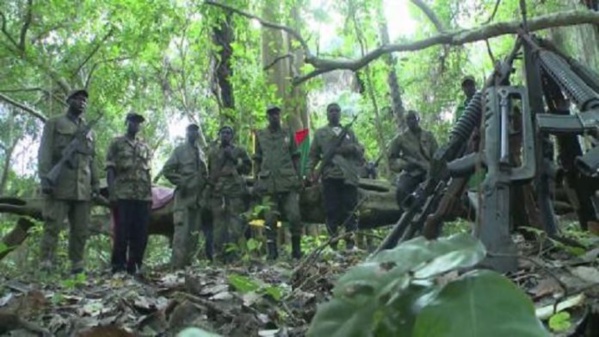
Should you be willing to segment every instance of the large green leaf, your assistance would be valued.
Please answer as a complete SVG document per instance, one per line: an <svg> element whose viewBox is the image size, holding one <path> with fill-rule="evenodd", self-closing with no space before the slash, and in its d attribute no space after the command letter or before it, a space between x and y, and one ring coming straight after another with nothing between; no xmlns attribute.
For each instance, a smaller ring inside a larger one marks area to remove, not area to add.
<svg viewBox="0 0 599 337"><path fill-rule="evenodd" d="M528 297L506 278L496 272L480 270L467 273L462 278L448 284L437 294L436 298L421 311L415 323L413 337L504 337L508 336L529 337L544 337L549 335L535 315L533 305Z"/></svg>
<svg viewBox="0 0 599 337"><path fill-rule="evenodd" d="M417 278L425 278L451 270L460 267L468 267L477 263L485 257L485 249L483 244L477 239L466 233L459 233L446 238L441 238L438 240L430 241L420 237L402 243L393 249L383 251L371 258L372 262L392 262L396 264L398 272L417 271Z"/></svg>
<svg viewBox="0 0 599 337"><path fill-rule="evenodd" d="M309 329L307 333L307 337L319 337L323 336L330 337L364 337L373 336L372 332L375 314L377 310L378 303L369 296L360 295L352 298L335 298L328 302L318 306L317 312L312 321Z"/></svg>
<svg viewBox="0 0 599 337"><path fill-rule="evenodd" d="M375 332L375 336L411 337L414 324L418 315L422 308L429 300L432 294L437 291L437 288L426 285L412 284L409 287L390 300L387 306L385 306L383 315L380 315L380 319L376 322L377 324Z"/></svg>

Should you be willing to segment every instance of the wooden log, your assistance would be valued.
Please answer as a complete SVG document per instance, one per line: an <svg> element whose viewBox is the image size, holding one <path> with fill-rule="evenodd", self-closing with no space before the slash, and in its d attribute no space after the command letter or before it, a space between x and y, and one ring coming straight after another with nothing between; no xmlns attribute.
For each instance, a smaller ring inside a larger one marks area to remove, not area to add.
<svg viewBox="0 0 599 337"><path fill-rule="evenodd" d="M358 213L360 228L365 229L395 224L401 214L395 200L395 187L389 182L382 180L361 179L359 187L359 204ZM33 224L24 222L28 217L42 221L42 211L43 199L39 198L22 199L11 197L0 197L0 213L16 214L22 216L13 232L22 233L23 229L29 229ZM300 198L300 209L303 223L310 223L321 224L325 222L321 185L314 185L302 190ZM162 235L172 239L173 231L173 204L172 200L163 207L152 211L150 219L149 230L149 235ZM92 221L92 233L109 233L109 219L94 219ZM556 213L563 214L573 209L567 201L559 200L555 203ZM449 222L457 217L467 217L457 204L453 213L448 215L444 220ZM13 234L16 238L21 238L20 242L11 238L12 245L16 246L25 239L27 235ZM204 217L208 222L211 215L205 213ZM100 201L97 205L101 207L106 207L104 203ZM247 184L252 185L251 179ZM107 191L103 190L105 196Z"/></svg>
<svg viewBox="0 0 599 337"><path fill-rule="evenodd" d="M2 259L22 243L28 237L29 233L29 229L34 226L34 223L30 220L21 216L17 221L16 225L8 234L4 236L0 242L6 249L0 251L0 260Z"/></svg>

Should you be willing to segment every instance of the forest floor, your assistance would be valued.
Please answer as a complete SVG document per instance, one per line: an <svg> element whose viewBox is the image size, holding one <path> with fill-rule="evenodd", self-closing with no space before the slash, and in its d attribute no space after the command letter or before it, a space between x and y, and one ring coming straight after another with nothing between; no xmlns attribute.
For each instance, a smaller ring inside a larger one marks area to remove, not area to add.
<svg viewBox="0 0 599 337"><path fill-rule="evenodd" d="M195 266L181 271L169 271L156 268L147 271L143 280L123 275L112 276L108 271L95 271L72 278L65 276L45 276L37 272L15 278L0 277L0 336L73 336L96 337L153 336L174 336L186 327L194 326L226 336L304 336L318 305L330 298L336 278L366 257L366 252L340 255L326 249L315 263L281 261L274 264L256 260L226 267L218 266ZM542 250L542 254L527 254L520 260L520 270L508 277L528 294L535 304L537 314L554 332L554 336L570 336L590 305L599 298L599 247L575 254L561 250ZM557 310L566 314L554 315L554 305Z"/></svg>

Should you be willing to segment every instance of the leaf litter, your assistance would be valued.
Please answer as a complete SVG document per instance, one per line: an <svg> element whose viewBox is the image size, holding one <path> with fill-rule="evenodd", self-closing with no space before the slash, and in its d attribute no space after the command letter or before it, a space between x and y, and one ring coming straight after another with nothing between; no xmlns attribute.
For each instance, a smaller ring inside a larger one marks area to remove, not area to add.
<svg viewBox="0 0 599 337"><path fill-rule="evenodd" d="M284 262L273 264L254 263L251 267L235 266L229 267L197 266L175 272L150 271L142 281L125 275L112 276L108 273L91 272L84 280L73 282L38 283L31 279L0 279L0 336L79 336L83 337L174 336L188 327L196 327L223 336L304 336L319 304L330 299L335 280L352 266L364 260L365 254L351 254L344 256L337 254L312 263L291 265ZM509 275L513 282L526 292L534 302L539 318L547 321L560 312L568 314L573 323L582 319L586 308L599 298L598 260L595 252L591 251L581 258L574 256L565 261L560 253L559 258L549 254L530 256L523 260L519 272ZM457 276L456 270L437 276L437 282L442 285ZM572 331L578 324L565 325ZM553 336L569 336L563 332Z"/></svg>

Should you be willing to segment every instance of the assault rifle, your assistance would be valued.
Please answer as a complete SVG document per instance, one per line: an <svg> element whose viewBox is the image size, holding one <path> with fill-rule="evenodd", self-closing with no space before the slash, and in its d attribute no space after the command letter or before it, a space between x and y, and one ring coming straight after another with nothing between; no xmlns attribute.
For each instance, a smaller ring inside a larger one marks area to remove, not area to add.
<svg viewBox="0 0 599 337"><path fill-rule="evenodd" d="M88 150L85 145L86 138L93 127L103 116L101 113L97 118L93 120L82 129L77 131L72 141L63 149L61 158L46 175L42 181L42 183L49 187L55 187L63 170L65 165L74 168L79 164L75 160L75 154L78 152L84 152Z"/></svg>
<svg viewBox="0 0 599 337"><path fill-rule="evenodd" d="M337 149L339 148L345 139L350 129L356 120L359 114L357 112L353 117L350 123L342 127L342 129L340 133L337 137L336 141L332 147L324 154L320 165L314 180L317 182L322 175L323 171L326 166L330 165L333 158L336 154Z"/></svg>

